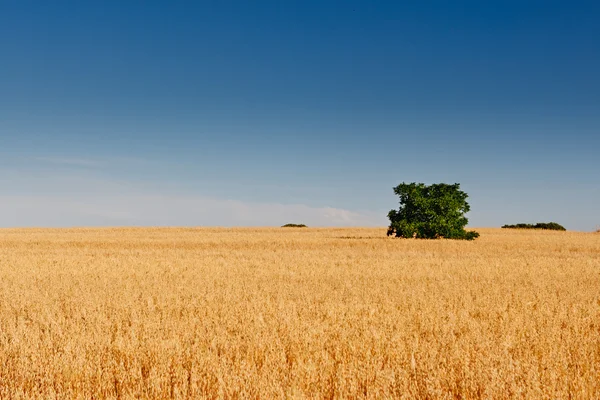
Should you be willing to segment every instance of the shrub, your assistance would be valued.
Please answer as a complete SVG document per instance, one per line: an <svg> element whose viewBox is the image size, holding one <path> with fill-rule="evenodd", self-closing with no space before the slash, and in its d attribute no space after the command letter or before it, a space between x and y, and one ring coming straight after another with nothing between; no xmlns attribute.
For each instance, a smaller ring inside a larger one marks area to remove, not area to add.
<svg viewBox="0 0 600 400"><path fill-rule="evenodd" d="M511 225L505 225L501 228L516 229L536 229L549 230L566 231L566 229L561 225L557 223L553 222L543 223L530 224L522 223Z"/></svg>
<svg viewBox="0 0 600 400"><path fill-rule="evenodd" d="M469 211L470 207L466 200L468 195L459 189L460 185L456 183L451 185L442 183L428 186L422 183L403 183L394 188L394 193L400 197L400 210L391 210L388 214L390 224L387 234L405 238L421 238L432 239L439 238L472 240L478 237L479 233L472 231L468 231L464 229L469 220L463 215Z"/></svg>
<svg viewBox="0 0 600 400"><path fill-rule="evenodd" d="M282 226L283 227L287 227L300 228L304 228L308 227L304 224L297 224L289 223Z"/></svg>

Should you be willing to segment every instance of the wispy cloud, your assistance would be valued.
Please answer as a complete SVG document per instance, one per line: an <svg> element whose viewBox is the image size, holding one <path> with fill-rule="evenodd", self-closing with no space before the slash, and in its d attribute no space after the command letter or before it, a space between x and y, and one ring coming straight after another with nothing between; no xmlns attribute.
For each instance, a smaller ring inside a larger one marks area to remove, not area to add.
<svg viewBox="0 0 600 400"><path fill-rule="evenodd" d="M386 224L382 216L368 211L351 210L328 206L316 207L303 204L287 204L279 202L269 202L251 201L178 191L171 186L158 182L150 187L123 180L108 179L89 171L71 171L59 174L52 172L25 172L17 170L0 173L0 187L6 188L0 195L0 226L112 226L121 225L178 226L278 226L287 223L302 223L312 226L369 226ZM85 162L81 165L97 165Z"/></svg>
<svg viewBox="0 0 600 400"><path fill-rule="evenodd" d="M111 156L101 157L85 157L63 156L50 156L40 155L38 156L28 157L27 160L36 162L42 164L48 164L57 166L74 167L90 169L99 168L105 168L118 166L120 167L143 166L148 164L148 160L136 157Z"/></svg>
<svg viewBox="0 0 600 400"><path fill-rule="evenodd" d="M91 159L83 158L61 157L33 157L32 159L35 161L50 164L57 165L78 167L93 168L97 168L101 167L105 165L102 161Z"/></svg>
<svg viewBox="0 0 600 400"><path fill-rule="evenodd" d="M5 226L104 226L127 225L172 226L276 226L291 222L304 223L310 226L366 226L381 225L385 223L379 216L368 212L360 212L330 207L311 207L301 204L257 203L200 196L141 194L126 194L122 195L88 196L0 196L0 225Z"/></svg>

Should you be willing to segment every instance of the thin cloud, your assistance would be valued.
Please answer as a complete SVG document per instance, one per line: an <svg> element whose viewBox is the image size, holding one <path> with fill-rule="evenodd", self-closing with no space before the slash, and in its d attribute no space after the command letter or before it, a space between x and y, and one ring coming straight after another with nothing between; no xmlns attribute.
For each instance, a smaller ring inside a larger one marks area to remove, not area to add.
<svg viewBox="0 0 600 400"><path fill-rule="evenodd" d="M39 163L50 164L58 166L65 166L85 168L102 168L112 166L140 166L148 164L148 160L143 158L131 157L113 156L97 158L61 156L37 156L28 158L28 160L35 161Z"/></svg>
<svg viewBox="0 0 600 400"><path fill-rule="evenodd" d="M264 202L214 196L191 192L183 192L165 182L148 185L136 181L108 179L87 169L68 171L29 170L17 168L0 173L0 187L6 188L0 195L0 226L145 226L278 226L288 223L302 223L312 226L381 226L386 224L384 215L367 211L351 210L325 205L320 207L303 204L286 204L282 202ZM102 165L97 160L77 158L37 157L47 162L88 167Z"/></svg>
<svg viewBox="0 0 600 400"><path fill-rule="evenodd" d="M44 163L52 164L56 165L69 166L91 168L97 168L101 167L105 165L104 163L97 160L91 159L82 158L60 157L34 157L33 160Z"/></svg>
<svg viewBox="0 0 600 400"><path fill-rule="evenodd" d="M255 203L201 196L127 194L129 195L92 196L0 196L0 222L2 226L113 226L121 225L168 226L278 226L289 222L304 223L310 226L376 226L385 224L378 216L368 212L359 212L330 207L312 207L301 204Z"/></svg>

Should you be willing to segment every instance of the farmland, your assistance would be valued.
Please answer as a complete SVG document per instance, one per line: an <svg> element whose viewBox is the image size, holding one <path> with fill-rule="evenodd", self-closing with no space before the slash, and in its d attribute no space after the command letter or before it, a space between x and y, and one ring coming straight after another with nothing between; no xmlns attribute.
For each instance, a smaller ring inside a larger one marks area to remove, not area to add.
<svg viewBox="0 0 600 400"><path fill-rule="evenodd" d="M405 240L385 237L386 229L204 228L82 228L74 229L0 229L0 398L392 398L532 398L537 399L600 398L600 235L591 233L480 229L481 237L473 242L442 240Z"/></svg>

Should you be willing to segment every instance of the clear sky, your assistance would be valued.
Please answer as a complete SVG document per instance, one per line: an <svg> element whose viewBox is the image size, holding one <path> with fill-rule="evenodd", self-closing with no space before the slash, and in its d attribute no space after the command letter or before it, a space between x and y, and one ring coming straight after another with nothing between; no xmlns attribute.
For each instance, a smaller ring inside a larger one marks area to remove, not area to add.
<svg viewBox="0 0 600 400"><path fill-rule="evenodd" d="M569 229L592 230L600 226L600 3L596 1L292 1L54 1L0 0L0 226L161 225L279 225L293 221L315 226L386 225L386 213L398 204L391 188L401 182L458 183L470 195L470 226L499 226L506 223L557 221Z"/></svg>

